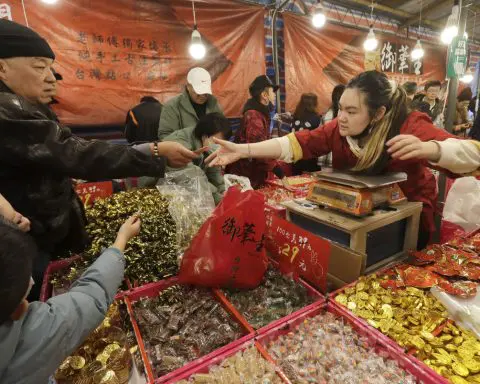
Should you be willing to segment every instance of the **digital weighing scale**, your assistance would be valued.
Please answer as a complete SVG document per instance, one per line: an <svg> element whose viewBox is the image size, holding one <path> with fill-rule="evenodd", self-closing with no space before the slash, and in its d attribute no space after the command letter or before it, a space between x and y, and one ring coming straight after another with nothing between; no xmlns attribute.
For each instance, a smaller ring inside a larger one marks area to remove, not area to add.
<svg viewBox="0 0 480 384"><path fill-rule="evenodd" d="M307 200L319 205L337 210L354 216L361 217L371 214L375 208L390 206L407 200L398 184L399 183L407 180L407 173L389 173L378 176L363 176L358 174L332 171L321 171L314 173L317 182L311 184L307 197Z"/></svg>

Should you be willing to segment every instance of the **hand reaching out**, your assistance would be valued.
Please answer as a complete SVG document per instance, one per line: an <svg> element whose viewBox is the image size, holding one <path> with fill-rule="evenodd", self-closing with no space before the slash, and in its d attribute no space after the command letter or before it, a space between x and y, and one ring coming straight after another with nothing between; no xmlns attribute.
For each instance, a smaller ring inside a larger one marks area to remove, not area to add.
<svg viewBox="0 0 480 384"><path fill-rule="evenodd" d="M113 246L123 252L125 249L126 245L132 238L136 236L140 233L141 225L141 221L139 215L135 214L126 220L118 232L116 240Z"/></svg>
<svg viewBox="0 0 480 384"><path fill-rule="evenodd" d="M227 141L214 138L215 143L219 144L222 147L207 157L206 162L210 167L219 166L225 166L235 162L243 158L249 157L241 153L238 145Z"/></svg>

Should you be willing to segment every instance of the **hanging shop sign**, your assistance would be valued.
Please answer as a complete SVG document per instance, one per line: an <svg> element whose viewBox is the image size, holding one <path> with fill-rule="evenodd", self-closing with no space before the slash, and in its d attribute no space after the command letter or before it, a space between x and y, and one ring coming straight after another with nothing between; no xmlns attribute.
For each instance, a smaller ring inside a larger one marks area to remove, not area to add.
<svg viewBox="0 0 480 384"><path fill-rule="evenodd" d="M412 60L411 56L411 52L414 46L412 45L401 43L396 43L388 41L384 41L381 45L380 54L380 60L381 70L384 72L419 75L423 74L423 59Z"/></svg>
<svg viewBox="0 0 480 384"><path fill-rule="evenodd" d="M450 78L457 78L465 73L467 65L468 57L467 42L466 38L456 36L452 42L449 49L447 69L447 76Z"/></svg>
<svg viewBox="0 0 480 384"><path fill-rule="evenodd" d="M331 245L329 241L322 239L290 222L274 215L268 215L267 220L268 233L267 240L267 248L277 261L279 261L279 268L283 273L300 276L325 292L326 287L329 258L331 251Z"/></svg>

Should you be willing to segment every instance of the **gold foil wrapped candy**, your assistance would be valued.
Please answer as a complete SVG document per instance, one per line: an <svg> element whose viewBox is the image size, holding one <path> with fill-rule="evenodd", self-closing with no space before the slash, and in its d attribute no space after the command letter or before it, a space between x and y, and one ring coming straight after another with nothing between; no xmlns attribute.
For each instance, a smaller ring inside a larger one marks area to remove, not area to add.
<svg viewBox="0 0 480 384"><path fill-rule="evenodd" d="M436 328L447 320L448 313L441 303L428 293L416 288L410 287L393 291L389 289L385 289L380 286L380 279L375 274L361 278L355 286L345 289L344 293L336 296L335 300L358 316L366 320L369 324L396 341L400 345L408 349L413 348L423 348L428 340L434 338L432 333Z"/></svg>
<svg viewBox="0 0 480 384"><path fill-rule="evenodd" d="M85 258L91 262L101 254L103 249L112 245L117 235L117 231L126 219L137 212L141 212L142 228L140 234L129 242L125 251L126 265L125 276L132 281L143 283L155 281L176 274L178 270L177 257L176 230L175 223L168 211L169 201L156 190L152 189L144 189L118 193L103 200L97 200L93 206L86 211L88 221L87 230L92 239L91 247L85 252Z"/></svg>
<svg viewBox="0 0 480 384"><path fill-rule="evenodd" d="M106 319L102 323L75 352L62 363L58 369L55 375L58 384L124 384L128 383L131 367L132 358L127 343L128 338L125 331L120 328L127 318L127 314L121 315L119 305L114 303L108 310Z"/></svg>

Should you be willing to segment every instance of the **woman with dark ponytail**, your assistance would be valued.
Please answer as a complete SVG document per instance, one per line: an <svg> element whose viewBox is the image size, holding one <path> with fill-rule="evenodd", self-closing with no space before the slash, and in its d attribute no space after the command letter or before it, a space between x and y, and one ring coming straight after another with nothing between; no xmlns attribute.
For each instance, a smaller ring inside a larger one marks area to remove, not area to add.
<svg viewBox="0 0 480 384"><path fill-rule="evenodd" d="M302 131L280 138L253 144L240 145L222 141L216 141L223 147L207 159L212 165L225 165L242 158L272 158L290 162L317 157L333 152L333 169L358 172L363 174L376 175L388 172L406 172L409 179L400 185L408 200L422 202L423 206L418 247L422 248L428 243L431 233L435 231L434 216L437 198L437 187L435 178L429 169L428 161L435 162L439 160L438 146L435 141L441 142L454 136L434 126L429 116L423 113L409 110L405 90L389 81L385 74L377 71L368 71L360 74L349 82L340 100L338 117L325 125L313 131Z"/></svg>

